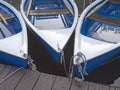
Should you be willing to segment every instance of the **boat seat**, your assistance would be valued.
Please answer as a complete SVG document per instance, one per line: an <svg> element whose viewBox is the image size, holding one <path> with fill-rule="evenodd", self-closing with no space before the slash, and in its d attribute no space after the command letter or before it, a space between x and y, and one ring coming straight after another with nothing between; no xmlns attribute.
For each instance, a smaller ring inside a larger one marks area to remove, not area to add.
<svg viewBox="0 0 120 90"><path fill-rule="evenodd" d="M2 14L3 16L6 20L9 19L14 18L14 16L9 14ZM1 19L0 18L0 20L1 20Z"/></svg>
<svg viewBox="0 0 120 90"><path fill-rule="evenodd" d="M110 0L111 2L115 2L120 3L120 0Z"/></svg>
<svg viewBox="0 0 120 90"><path fill-rule="evenodd" d="M120 26L120 20L118 19L113 18L109 17L103 16L97 14L93 14L88 18L93 19L105 22L113 24L118 25Z"/></svg>
<svg viewBox="0 0 120 90"><path fill-rule="evenodd" d="M37 15L35 16L40 15L44 15L57 14L66 14L71 13L66 9L58 9L54 10L31 10L29 15L33 16Z"/></svg>

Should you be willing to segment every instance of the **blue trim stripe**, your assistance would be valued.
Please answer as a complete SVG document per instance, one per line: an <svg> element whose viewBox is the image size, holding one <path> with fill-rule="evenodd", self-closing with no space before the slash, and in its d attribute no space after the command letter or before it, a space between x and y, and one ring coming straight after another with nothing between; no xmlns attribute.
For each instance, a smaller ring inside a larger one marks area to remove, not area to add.
<svg viewBox="0 0 120 90"><path fill-rule="evenodd" d="M120 47L107 53L97 57L93 59L88 61L87 64L86 70L88 73L92 71L96 68L100 66L102 64L103 64L108 61L113 57L119 53L120 53ZM76 65L74 68L74 71L78 77L81 77L80 72L79 74L78 68Z"/></svg>
<svg viewBox="0 0 120 90"><path fill-rule="evenodd" d="M21 58L8 54L9 53L0 52L0 61L4 62L11 65L25 68L27 67L27 60L25 60Z"/></svg>

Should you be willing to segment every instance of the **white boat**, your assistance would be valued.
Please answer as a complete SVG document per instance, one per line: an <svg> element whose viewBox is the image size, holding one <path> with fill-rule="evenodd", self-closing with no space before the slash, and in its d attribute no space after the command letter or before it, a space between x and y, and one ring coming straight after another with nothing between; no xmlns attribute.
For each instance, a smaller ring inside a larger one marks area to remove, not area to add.
<svg viewBox="0 0 120 90"><path fill-rule="evenodd" d="M0 61L4 62L8 64L17 66L26 68L27 66L27 59L26 55L28 55L27 37L27 32L25 24L23 19L19 12L12 6L6 2L1 0L0 1Z"/></svg>
<svg viewBox="0 0 120 90"><path fill-rule="evenodd" d="M119 53L120 53L120 0L97 0L91 4L84 10L79 19L76 30L75 35L74 54L74 58L73 62L74 66L74 71L77 76L81 78L83 78L87 71L87 73L89 73L102 64L108 61L113 57Z"/></svg>
<svg viewBox="0 0 120 90"><path fill-rule="evenodd" d="M34 35L38 38L40 42L48 51L55 61L56 63L60 63L61 54L64 50L64 49L74 30L77 23L78 16L78 12L77 7L74 1L75 0L22 0L21 7L20 7L22 15L27 24L30 28Z"/></svg>

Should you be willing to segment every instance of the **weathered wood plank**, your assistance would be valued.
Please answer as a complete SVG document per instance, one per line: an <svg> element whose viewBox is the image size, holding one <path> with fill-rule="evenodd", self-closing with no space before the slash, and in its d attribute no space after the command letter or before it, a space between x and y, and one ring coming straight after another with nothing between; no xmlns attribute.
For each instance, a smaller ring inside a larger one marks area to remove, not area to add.
<svg viewBox="0 0 120 90"><path fill-rule="evenodd" d="M91 83L89 85L89 89L87 90L99 90L99 84Z"/></svg>
<svg viewBox="0 0 120 90"><path fill-rule="evenodd" d="M24 74L26 72L22 69L18 71L11 76L2 83L0 85L0 90L14 90L14 89ZM8 75L15 71L16 70L18 69L16 68L17 69L13 68L12 69Z"/></svg>
<svg viewBox="0 0 120 90"><path fill-rule="evenodd" d="M54 84L52 88L52 90L69 90L72 82L72 80L64 77L61 77L57 76L57 77Z"/></svg>
<svg viewBox="0 0 120 90"><path fill-rule="evenodd" d="M115 88L110 86L109 89L110 90L115 90Z"/></svg>
<svg viewBox="0 0 120 90"><path fill-rule="evenodd" d="M16 70L18 69L18 67L12 66L10 67L12 67L9 72L8 74L10 74Z"/></svg>
<svg viewBox="0 0 120 90"><path fill-rule="evenodd" d="M70 12L66 9L58 9L56 10L31 10L29 15L33 15L31 16L36 15L43 15L56 14L68 14Z"/></svg>
<svg viewBox="0 0 120 90"><path fill-rule="evenodd" d="M1 75L5 67L5 65L1 64L0 65L0 75Z"/></svg>
<svg viewBox="0 0 120 90"><path fill-rule="evenodd" d="M64 77L63 77L52 75L47 74L38 72L37 71L33 71L24 69L20 69L20 71L19 68L11 66L8 66L0 65L0 67L2 70L0 72L1 72L0 76L1 78L0 80L4 80L0 85L0 90L120 90L120 88L116 88L111 86L96 84L91 82L84 81L80 83L77 82L77 81ZM19 70L19 71L10 76L9 78L5 79L3 79L7 76L8 76L15 71L18 70Z"/></svg>
<svg viewBox="0 0 120 90"><path fill-rule="evenodd" d="M120 20L118 19L108 17L99 15L97 14L93 14L88 18L98 20L104 22L110 23L115 25L119 25L120 27Z"/></svg>
<svg viewBox="0 0 120 90"><path fill-rule="evenodd" d="M104 85L99 85L99 90L109 90L109 87Z"/></svg>
<svg viewBox="0 0 120 90"><path fill-rule="evenodd" d="M55 75L51 75L43 73L41 73L41 74L38 81L34 87L33 90L51 90L51 88L56 78L56 76Z"/></svg>
<svg viewBox="0 0 120 90"><path fill-rule="evenodd" d="M116 87L120 87L120 77L118 78L115 80L114 79L114 84L113 82L110 86Z"/></svg>
<svg viewBox="0 0 120 90"><path fill-rule="evenodd" d="M19 83L16 87L15 89L18 90L33 90L31 89L35 86L34 85L36 82L40 74L40 73L36 71L37 72L33 71L27 70L26 71L23 77Z"/></svg>
<svg viewBox="0 0 120 90"><path fill-rule="evenodd" d="M74 80L73 80L70 90L88 90L89 83L87 82L83 82L85 81L81 82L78 82Z"/></svg>
<svg viewBox="0 0 120 90"><path fill-rule="evenodd" d="M115 88L115 90L120 90L120 88Z"/></svg>
<svg viewBox="0 0 120 90"><path fill-rule="evenodd" d="M0 80L2 80L6 75L7 77L7 75L12 67L13 66L6 65L4 68L4 69L1 74L0 76Z"/></svg>

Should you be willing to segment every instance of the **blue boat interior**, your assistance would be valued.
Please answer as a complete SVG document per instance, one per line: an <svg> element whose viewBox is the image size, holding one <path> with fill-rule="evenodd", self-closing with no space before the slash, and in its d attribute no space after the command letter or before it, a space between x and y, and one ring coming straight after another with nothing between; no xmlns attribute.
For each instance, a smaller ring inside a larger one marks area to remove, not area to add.
<svg viewBox="0 0 120 90"><path fill-rule="evenodd" d="M65 14L60 13L56 13L58 14L54 13L56 14L36 15L29 15L28 18L33 25L39 30L40 28L40 30L49 29L56 29L69 28L73 25L74 17L75 16L69 13L63 13ZM62 1L64 0L33 0L31 7L31 11L34 10L44 10L42 11L47 10L55 10L53 11L57 10L55 11L60 10L67 10L67 8L64 2ZM30 0L26 0L25 4L24 5L24 11L26 12L28 7L29 1ZM69 0L68 1L71 6L73 13L74 11L74 10Z"/></svg>
<svg viewBox="0 0 120 90"><path fill-rule="evenodd" d="M0 39L3 39L9 37L18 33L21 32L22 28L21 30L22 27L18 19L14 13L13 11L12 11L7 7L1 3L0 4L0 13L1 13L3 17L7 15L10 15L14 18L6 18L8 19L5 18L8 24L8 25L2 21L1 17L0 19Z"/></svg>
<svg viewBox="0 0 120 90"><path fill-rule="evenodd" d="M120 3L108 2L107 3L95 12L94 14L98 15L102 17L106 17L106 18L108 17L112 19L117 20L119 21L117 25L115 24L110 23L103 21L100 20L102 19L98 20L89 18L89 17L84 19L84 20L81 30L81 34L82 34L89 37L99 40L111 43L116 43L120 42L120 37L119 39L120 33Z"/></svg>

